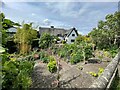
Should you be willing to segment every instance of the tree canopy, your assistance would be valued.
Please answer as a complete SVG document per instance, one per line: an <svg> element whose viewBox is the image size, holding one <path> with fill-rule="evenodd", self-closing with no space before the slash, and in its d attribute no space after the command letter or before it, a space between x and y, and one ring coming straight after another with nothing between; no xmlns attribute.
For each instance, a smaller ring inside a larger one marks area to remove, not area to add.
<svg viewBox="0 0 120 90"><path fill-rule="evenodd" d="M6 44L8 35L6 34L8 33L6 33L9 28L16 26L21 26L19 24L14 22L9 19L6 19L4 13L0 13L0 26L1 24L0 28L2 33L0 36L2 39L2 43L1 41L3 47L5 44Z"/></svg>
<svg viewBox="0 0 120 90"><path fill-rule="evenodd" d="M109 48L113 46L119 45L120 44L119 40L120 39L116 37L120 36L120 12L116 12L113 14L109 14L105 17L105 21L100 20L98 23L98 25L95 29L94 27L93 29L88 35L92 37L93 42L97 45L97 47L101 49L105 49Z"/></svg>

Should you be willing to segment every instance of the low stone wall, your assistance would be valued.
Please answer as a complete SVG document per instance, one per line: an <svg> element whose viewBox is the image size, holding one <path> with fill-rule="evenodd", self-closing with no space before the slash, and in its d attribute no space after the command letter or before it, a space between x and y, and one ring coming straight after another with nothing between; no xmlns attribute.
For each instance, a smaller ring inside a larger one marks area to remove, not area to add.
<svg viewBox="0 0 120 90"><path fill-rule="evenodd" d="M116 70L120 60L120 51L115 57L105 69L102 75L96 79L93 83L89 88L97 88L95 89L100 88L102 88L104 90L109 87L107 86L109 85L110 87L110 83L113 81L111 81L113 77L116 72Z"/></svg>

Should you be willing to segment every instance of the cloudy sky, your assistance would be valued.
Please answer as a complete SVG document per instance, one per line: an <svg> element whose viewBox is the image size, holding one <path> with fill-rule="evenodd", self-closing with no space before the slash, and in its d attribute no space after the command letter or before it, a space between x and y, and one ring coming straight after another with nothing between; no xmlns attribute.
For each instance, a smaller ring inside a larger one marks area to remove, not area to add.
<svg viewBox="0 0 120 90"><path fill-rule="evenodd" d="M111 14L118 10L118 4L117 0L116 2L71 2L68 0L65 2L33 2L29 2L26 0L26 2L15 2L15 0L12 1L14 2L8 2L5 0L2 1L4 2L2 5L2 10L5 14L6 18L8 18L16 22L20 22L20 24L23 20L26 22L34 22L34 25L37 26L37 25L42 26L49 26L53 25L56 27L66 28L68 29L72 27L76 27L79 31L80 33L85 34L86 34L92 30L92 28L96 27L99 20L104 20L104 19L107 14Z"/></svg>

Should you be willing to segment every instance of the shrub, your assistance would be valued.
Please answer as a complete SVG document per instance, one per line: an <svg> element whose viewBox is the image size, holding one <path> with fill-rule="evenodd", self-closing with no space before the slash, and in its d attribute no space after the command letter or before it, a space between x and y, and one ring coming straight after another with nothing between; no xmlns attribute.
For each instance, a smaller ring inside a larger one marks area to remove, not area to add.
<svg viewBox="0 0 120 90"><path fill-rule="evenodd" d="M92 56L92 52L93 52L91 44L88 44L85 48L85 59L91 58Z"/></svg>
<svg viewBox="0 0 120 90"><path fill-rule="evenodd" d="M50 60L48 64L47 65L48 70L52 73L56 72L57 70L56 62L54 58L52 57L50 57L49 60Z"/></svg>
<svg viewBox="0 0 120 90"><path fill-rule="evenodd" d="M46 57L42 58L43 63L48 63L49 61L49 57Z"/></svg>
<svg viewBox="0 0 120 90"><path fill-rule="evenodd" d="M118 52L118 49L114 50L116 49L113 49L109 50L109 51L111 55L113 59Z"/></svg>
<svg viewBox="0 0 120 90"><path fill-rule="evenodd" d="M59 54L60 57L63 58L65 57L67 52L63 51L60 51Z"/></svg>
<svg viewBox="0 0 120 90"><path fill-rule="evenodd" d="M45 49L51 46L54 41L54 37L47 33L43 33L41 37L40 38L39 43L39 47L43 49Z"/></svg>
<svg viewBox="0 0 120 90"><path fill-rule="evenodd" d="M55 58L52 56L49 57L49 62L55 61Z"/></svg>
<svg viewBox="0 0 120 90"><path fill-rule="evenodd" d="M40 57L40 60L44 62L42 63L48 63L49 61L49 57L45 52L41 52L39 53Z"/></svg>
<svg viewBox="0 0 120 90"><path fill-rule="evenodd" d="M81 53L77 53L72 55L70 60L71 64L75 64L83 60L83 55Z"/></svg>
<svg viewBox="0 0 120 90"><path fill-rule="evenodd" d="M21 89L25 89L29 88L32 83L31 74L31 73L33 69L34 63L33 61L29 61L25 60L24 61L12 60L7 60L3 63L2 67L3 65L2 72L3 72L2 77L2 81L3 79L2 84L2 88L9 88L11 90L14 88L19 89L17 90Z"/></svg>
<svg viewBox="0 0 120 90"><path fill-rule="evenodd" d="M39 52L40 59L44 58L45 56L45 52L43 51L41 52Z"/></svg>

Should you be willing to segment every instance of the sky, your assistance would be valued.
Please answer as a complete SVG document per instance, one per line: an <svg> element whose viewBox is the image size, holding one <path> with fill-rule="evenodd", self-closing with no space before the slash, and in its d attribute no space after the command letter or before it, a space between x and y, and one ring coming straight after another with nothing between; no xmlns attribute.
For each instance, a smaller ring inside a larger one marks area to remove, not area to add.
<svg viewBox="0 0 120 90"><path fill-rule="evenodd" d="M48 27L53 26L57 28L57 27L62 28L69 29L73 27L75 27L78 31L80 33L84 35L88 33L95 27L97 27L98 21L103 20L104 20L106 15L108 14L112 14L116 11L118 10L118 2L108 2L108 0L105 2L72 2L69 0L68 0L65 2L51 2L43 1L45 2L40 2L33 0L32 1L26 0L19 2L15 2L17 1L13 0L10 2L6 1L8 0L3 0L2 8L2 12L4 12L6 17L7 18L8 18L15 22L19 22L19 23L23 22L23 21L27 23L32 22L34 23L34 26Z"/></svg>

